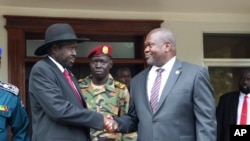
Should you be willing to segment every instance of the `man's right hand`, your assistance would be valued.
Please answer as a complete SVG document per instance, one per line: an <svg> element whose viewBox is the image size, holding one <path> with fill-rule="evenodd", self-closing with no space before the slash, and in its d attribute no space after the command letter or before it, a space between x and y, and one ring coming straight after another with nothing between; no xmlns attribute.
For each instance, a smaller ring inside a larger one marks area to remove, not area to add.
<svg viewBox="0 0 250 141"><path fill-rule="evenodd" d="M106 115L108 116L104 117L104 126L105 130L109 131L107 132L112 132L112 133L116 132L118 128L118 124L113 118L111 115Z"/></svg>

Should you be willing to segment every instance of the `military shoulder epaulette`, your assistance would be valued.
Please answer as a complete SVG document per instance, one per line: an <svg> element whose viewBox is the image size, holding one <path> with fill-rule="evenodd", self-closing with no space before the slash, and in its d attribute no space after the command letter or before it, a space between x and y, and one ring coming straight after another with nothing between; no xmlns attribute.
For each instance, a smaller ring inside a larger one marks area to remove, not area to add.
<svg viewBox="0 0 250 141"><path fill-rule="evenodd" d="M115 80L114 84L116 84L114 85L120 88L123 89L127 86L126 85L120 82Z"/></svg>
<svg viewBox="0 0 250 141"><path fill-rule="evenodd" d="M18 95L19 93L19 89L15 86L11 84L2 82L0 80L0 89L2 89L11 93L15 95Z"/></svg>
<svg viewBox="0 0 250 141"><path fill-rule="evenodd" d="M79 83L83 82L83 79L79 79L78 82Z"/></svg>

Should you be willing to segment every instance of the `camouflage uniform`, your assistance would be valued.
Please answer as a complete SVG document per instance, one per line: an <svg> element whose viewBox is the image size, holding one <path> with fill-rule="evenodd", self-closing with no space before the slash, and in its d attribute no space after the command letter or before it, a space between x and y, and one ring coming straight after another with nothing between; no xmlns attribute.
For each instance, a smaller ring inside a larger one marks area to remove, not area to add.
<svg viewBox="0 0 250 141"><path fill-rule="evenodd" d="M119 82L113 79L114 78L110 75L109 74L109 78L104 87L98 89L94 89L92 84L91 83L91 76L79 80L79 84L83 95L88 105L88 108L103 114L105 115L110 114L114 116L119 116L123 115L128 111L129 97L129 93L127 88L126 85ZM104 131L100 131L92 129L91 129L90 133L91 133L93 141L136 141L137 139L137 134L135 133L124 134L118 133L108 133L103 130Z"/></svg>

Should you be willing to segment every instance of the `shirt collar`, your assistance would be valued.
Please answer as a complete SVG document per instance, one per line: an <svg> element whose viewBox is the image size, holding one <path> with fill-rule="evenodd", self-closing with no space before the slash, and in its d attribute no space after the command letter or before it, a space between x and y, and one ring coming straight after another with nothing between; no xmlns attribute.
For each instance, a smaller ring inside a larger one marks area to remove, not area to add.
<svg viewBox="0 0 250 141"><path fill-rule="evenodd" d="M152 65L152 69L155 73L156 70L160 68L164 69L164 71L168 70L172 68L176 59L176 56L175 56L172 58L161 67L153 66Z"/></svg>
<svg viewBox="0 0 250 141"><path fill-rule="evenodd" d="M64 69L62 65L55 60L50 56L48 56L51 61L59 68L62 73L64 72Z"/></svg>
<svg viewBox="0 0 250 141"><path fill-rule="evenodd" d="M247 95L241 92L240 93L240 97L245 98L243 97L248 96L249 99L249 94L247 94Z"/></svg>

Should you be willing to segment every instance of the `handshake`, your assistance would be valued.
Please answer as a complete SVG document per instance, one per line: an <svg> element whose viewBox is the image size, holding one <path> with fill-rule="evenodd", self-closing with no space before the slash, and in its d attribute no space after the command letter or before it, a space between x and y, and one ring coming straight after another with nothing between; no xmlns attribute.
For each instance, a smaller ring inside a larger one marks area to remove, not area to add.
<svg viewBox="0 0 250 141"><path fill-rule="evenodd" d="M104 116L104 129L108 132L113 133L117 131L118 129L118 125L117 121L115 121L111 115L106 115L108 116Z"/></svg>

